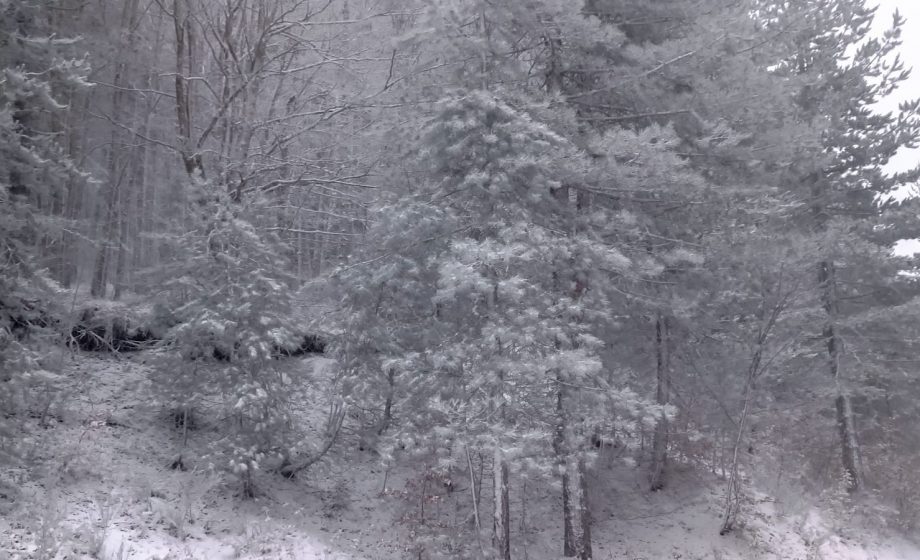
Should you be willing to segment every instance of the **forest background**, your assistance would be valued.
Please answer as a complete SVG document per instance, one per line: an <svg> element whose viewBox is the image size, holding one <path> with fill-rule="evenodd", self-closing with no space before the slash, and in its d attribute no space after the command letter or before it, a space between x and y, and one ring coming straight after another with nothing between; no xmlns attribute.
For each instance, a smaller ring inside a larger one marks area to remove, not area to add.
<svg viewBox="0 0 920 560"><path fill-rule="evenodd" d="M861 0L518 1L194 0L0 1L0 308L4 461L22 465L25 434L44 425L63 401L58 347L114 352L151 346L159 362L149 379L150 396L185 434L198 418L221 419L207 461L238 483L243 496L257 496L259 476L299 474L321 459L347 424L381 457L409 457L424 476L451 481L468 470L470 522L453 532L418 533L425 549L511 557L511 494L516 485L533 478L559 483L565 556L592 557L588 474L604 449L614 448L647 471L649 491L665 490L677 464L708 470L726 480L721 532L733 531L754 486L837 497L840 509L856 501L887 523L908 529L920 522L916 286L908 240L917 238L919 102L912 97L903 17L880 15ZM333 404L315 446L293 413L292 396L311 380L278 372L278 356L322 349L336 360ZM180 446L174 467L200 460Z"/></svg>

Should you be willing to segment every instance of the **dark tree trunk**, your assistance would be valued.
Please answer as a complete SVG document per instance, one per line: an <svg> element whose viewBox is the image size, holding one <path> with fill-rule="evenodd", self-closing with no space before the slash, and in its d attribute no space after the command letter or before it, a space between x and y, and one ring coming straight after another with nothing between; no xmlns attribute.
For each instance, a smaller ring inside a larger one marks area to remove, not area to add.
<svg viewBox="0 0 920 560"><path fill-rule="evenodd" d="M173 20L175 32L176 48L176 65L175 86L177 119L179 134L180 149L186 173L190 176L204 178L204 170L202 158L192 140L192 112L191 103L192 97L188 80L192 70L192 64L195 48L195 36L191 27L192 23L188 13L187 0L173 0Z"/></svg>
<svg viewBox="0 0 920 560"><path fill-rule="evenodd" d="M835 323L839 313L835 264L830 259L819 263L818 280L822 293L823 304L826 314L826 322L824 333L827 355L828 370L833 381L836 395L835 403L837 428L841 447L843 469L847 477L847 488L851 493L856 492L863 487L863 471L853 412L849 395L843 387L840 378L840 358L843 348L835 327Z"/></svg>
<svg viewBox="0 0 920 560"><path fill-rule="evenodd" d="M656 322L657 389L656 394L656 403L663 406L669 404L671 379L670 364L670 336L668 319L659 313ZM669 434L669 425L667 417L663 415L658 420L653 437L652 452L652 462L650 474L650 490L655 491L662 489L665 483L665 472Z"/></svg>
<svg viewBox="0 0 920 560"><path fill-rule="evenodd" d="M500 449L496 448L493 468L494 474L494 506L493 529L493 547L497 560L511 560L510 545L510 508L508 480L509 476L509 468Z"/></svg>
<svg viewBox="0 0 920 560"><path fill-rule="evenodd" d="M563 476L563 496L564 536L563 557L581 560L589 560L593 558L591 540L591 523L587 492L586 468L583 458L572 455L566 458L565 470Z"/></svg>
<svg viewBox="0 0 920 560"><path fill-rule="evenodd" d="M384 406L383 414L379 425L376 432L378 436L382 436L389 427L392 420L392 407L395 394L395 371L393 368L389 368L387 372L387 394Z"/></svg>
<svg viewBox="0 0 920 560"><path fill-rule="evenodd" d="M577 446L572 440L574 436L571 430L567 428L567 416L565 412L563 383L559 382L557 392L557 423L554 434L553 447L557 462L562 472L563 530L563 557L587 560L592 558L591 534L590 527L591 522L587 496L587 484L584 459L576 452Z"/></svg>

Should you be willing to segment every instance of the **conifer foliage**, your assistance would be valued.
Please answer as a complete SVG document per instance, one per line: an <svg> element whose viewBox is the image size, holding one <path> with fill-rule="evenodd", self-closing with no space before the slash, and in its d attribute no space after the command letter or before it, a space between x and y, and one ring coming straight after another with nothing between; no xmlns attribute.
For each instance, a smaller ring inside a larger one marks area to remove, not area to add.
<svg viewBox="0 0 920 560"><path fill-rule="evenodd" d="M68 108L63 100L68 91L89 87L84 78L89 69L86 62L68 57L73 41L54 37L41 22L44 3L4 3L0 4L0 95L0 406L4 411L0 424L0 461L12 449L6 445L14 432L10 428L17 414L27 410L37 413L44 423L57 376L41 367L42 354L26 341L43 331L50 332L59 310L55 309L56 285L42 265L42 247L60 240L61 224L47 218L40 210L53 202L60 202L68 195L68 186L86 181L88 177L67 156L53 128L54 118Z"/></svg>
<svg viewBox="0 0 920 560"><path fill-rule="evenodd" d="M820 132L820 144L804 147L790 165L791 191L806 203L797 223L821 248L815 264L815 285L824 314L821 335L827 385L834 404L841 461L848 488L852 493L865 487L865 472L852 400L875 365L863 359L857 346L864 337L859 328L849 324L853 317L889 303L877 294L894 290L910 293L898 272L899 262L889 254L897 237L912 235L913 219L886 199L895 190L920 176L920 166L902 173L886 173L883 166L903 147L916 147L920 138L920 99L902 104L897 113L879 114L872 108L910 75L896 55L904 20L896 13L890 27L879 37L868 36L875 10L858 0L813 2L806 5L783 2L770 3L764 17L772 28L791 25L797 30L787 39L786 55L776 72L795 84L796 119ZM853 53L845 60L840 60L840 53Z"/></svg>
<svg viewBox="0 0 920 560"><path fill-rule="evenodd" d="M462 92L442 102L422 136L416 184L381 211L376 237L382 241L364 256L368 259L338 273L346 304L345 333L337 349L353 385L380 406L397 405L401 429L441 453L444 469L458 450L475 448L493 457L494 519L492 541L498 557L508 558L507 480L526 460L562 477L566 499L567 553L582 558L590 558L590 526L584 478L587 438L618 417L632 419L651 407L603 367L601 332L610 327L616 278L633 274L634 264L616 247L616 236L630 225L599 203L591 207L589 159L550 127L490 92Z"/></svg>
<svg viewBox="0 0 920 560"><path fill-rule="evenodd" d="M918 347L916 263L891 254L896 241L917 237L917 197L894 201L920 179L920 167L893 172L887 167L898 153L920 147L920 100L904 102L889 115L877 109L910 75L898 54L904 22L899 15L877 33L876 12L866 0L334 0L0 1L0 461L12 461L29 426L48 424L60 379L43 348L82 333L98 342L69 350L120 352L115 326L63 323L61 285L82 324L108 296L155 312L155 324L129 327L157 339L148 387L176 430L176 469L211 465L254 497L260 470L294 477L327 455L340 432L407 473L406 494L424 506L433 486L453 495L461 522L410 531L417 557L510 559L527 536L511 531L535 481L558 503L559 551L565 558L592 559L593 483L633 469L645 490L668 493L680 466L709 471L725 485L721 533L742 527L753 487L833 494L835 504L873 500L909 529L920 524L917 376L910 370ZM332 398L319 446L305 445L319 395ZM290 359L307 349L316 324L329 339L329 361ZM405 519L426 524L423 507Z"/></svg>
<svg viewBox="0 0 920 560"><path fill-rule="evenodd" d="M154 383L155 392L175 411L177 425L187 432L192 417L205 399L217 397L219 404L218 416L229 419L229 430L215 445L219 465L240 476L246 496L254 492L252 474L266 458L286 458L290 452L290 424L287 412L287 392L295 380L277 370L275 357L278 348L293 346L295 332L291 317L293 292L278 240L257 230L244 216L253 209L247 205L234 201L225 192L205 182L193 186L200 194L193 203L199 226L181 239L185 257L169 270L171 278L165 285L171 295L178 323L168 334L165 343L169 351L169 366L160 369Z"/></svg>

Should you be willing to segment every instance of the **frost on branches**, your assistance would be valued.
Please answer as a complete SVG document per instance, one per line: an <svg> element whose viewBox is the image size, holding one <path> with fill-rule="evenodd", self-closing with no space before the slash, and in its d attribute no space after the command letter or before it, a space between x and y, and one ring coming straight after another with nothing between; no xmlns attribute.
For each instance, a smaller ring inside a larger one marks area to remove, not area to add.
<svg viewBox="0 0 920 560"><path fill-rule="evenodd" d="M384 208L372 236L379 243L336 275L344 296L343 337L337 348L353 393L365 408L396 405L400 434L413 435L418 449L437 453L441 468L447 471L464 449L486 450L494 459L496 497L493 544L500 556L506 558L508 525L506 499L507 474L528 466L548 476L572 478L571 469L582 473L589 435L609 424L615 416L640 416L649 404L624 387L624 381L603 366L601 337L613 323L608 313L617 294L608 279L631 274L632 262L617 248L616 237L625 225L618 214L591 196L588 159L565 138L490 93L472 92L446 99L427 127L420 144L424 149L414 164L422 178ZM570 516L578 516L574 547L590 551L581 475L574 476Z"/></svg>
<svg viewBox="0 0 920 560"><path fill-rule="evenodd" d="M203 183L194 186L203 192L194 203L200 225L178 241L185 256L170 269L166 285L178 322L166 338L171 367L159 368L153 388L161 400L175 411L177 424L187 433L191 414L216 398L219 405L214 413L227 420L227 434L213 445L218 458L211 463L240 476L246 496L253 493L252 474L265 459L284 460L291 450L288 395L294 379L278 370L275 358L277 348L293 346L295 328L291 319L292 297L291 279L281 272L285 269L279 241L255 229L243 216L254 209Z"/></svg>

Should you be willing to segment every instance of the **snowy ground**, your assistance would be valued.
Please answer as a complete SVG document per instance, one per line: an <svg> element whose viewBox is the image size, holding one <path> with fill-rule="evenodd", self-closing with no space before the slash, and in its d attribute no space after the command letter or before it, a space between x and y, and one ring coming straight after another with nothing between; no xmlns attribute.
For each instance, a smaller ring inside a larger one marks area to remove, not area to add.
<svg viewBox="0 0 920 560"><path fill-rule="evenodd" d="M0 560L34 558L123 560L128 559L258 559L389 560L408 558L408 528L398 520L407 506L399 492L411 468L384 469L377 458L346 443L295 481L267 474L259 478L261 497L247 501L234 497L234 487L200 465L185 472L169 469L181 438L158 409L149 405L141 386L149 371L148 356L137 354L120 357L83 355L64 358L70 394L49 428L34 430L28 461L32 468L1 472L0 480L20 490L0 493ZM745 528L723 538L717 535L722 488L718 480L687 471L677 472L667 492L645 492L644 471L611 457L601 459L592 486L595 558L599 560L748 560L920 560L920 550L894 535L835 534L815 511L782 516L776 503L764 496L747 512ZM549 486L527 489L526 515L520 515L525 500L512 496L515 519L513 557L538 560L559 558L560 533L558 491ZM327 359L290 360L287 367L323 369Z"/></svg>

